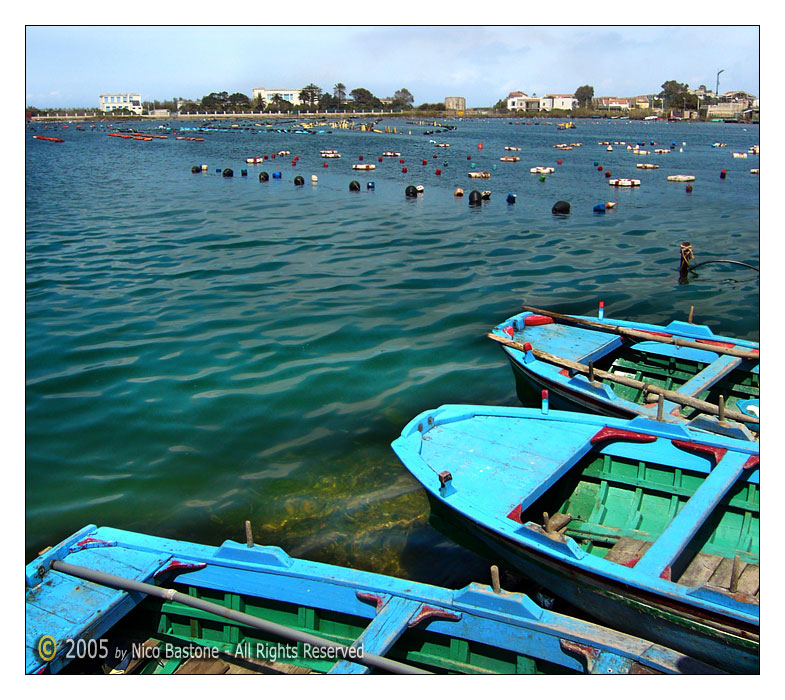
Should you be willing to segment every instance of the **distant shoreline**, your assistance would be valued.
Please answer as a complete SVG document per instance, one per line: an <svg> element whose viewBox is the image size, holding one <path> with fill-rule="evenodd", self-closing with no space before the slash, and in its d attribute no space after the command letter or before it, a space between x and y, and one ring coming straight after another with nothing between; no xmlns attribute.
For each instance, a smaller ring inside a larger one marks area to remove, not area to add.
<svg viewBox="0 0 785 700"><path fill-rule="evenodd" d="M536 115L500 114L459 114L442 112L424 113L411 112L405 113L376 112L308 113L285 114L281 113L208 113L157 115L128 115L92 114L76 110L72 113L52 115L38 115L27 117L26 121L38 123L56 121L125 121L129 122L142 121L246 121L253 120L261 122L282 120L302 122L306 121L367 120L386 118L419 119L457 119L462 120L485 119L499 119L519 121L547 120L556 119L567 121L593 119L624 120L641 121L648 116L658 116L648 112L640 115L593 114L583 115L540 113ZM659 117L659 121L712 122L707 119L690 119ZM759 119L746 121L728 118L719 120L726 123L759 124Z"/></svg>

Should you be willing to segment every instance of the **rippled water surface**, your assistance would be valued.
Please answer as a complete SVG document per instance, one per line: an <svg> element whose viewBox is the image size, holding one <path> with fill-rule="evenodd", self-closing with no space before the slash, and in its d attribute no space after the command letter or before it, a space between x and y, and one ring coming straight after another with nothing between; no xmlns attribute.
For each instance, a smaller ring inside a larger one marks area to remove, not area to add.
<svg viewBox="0 0 785 700"><path fill-rule="evenodd" d="M755 271L731 265L707 265L686 285L678 285L679 244L691 240L697 261L728 258L759 266L759 218L758 157L731 158L759 142L758 125L580 121L577 129L557 130L556 122L454 121L456 131L431 135L403 120L384 120L397 134L340 130L317 134L260 133L252 128L203 133L204 142L157 139L150 142L109 137L106 126L32 127L26 135L26 558L90 522L206 543L242 538L245 519L252 520L257 542L280 545L294 555L440 583L461 584L485 571L485 563L443 537L428 522L428 500L388 447L406 422L423 409L456 402L519 405L511 372L502 352L484 334L525 303L570 313L593 313L602 299L608 316L662 323L695 310L695 319L726 335L758 339L759 280ZM634 155L621 144L608 153L601 139L671 149L668 154ZM604 172L641 179L640 189L609 188ZM691 194L665 176L680 173L696 175ZM247 166L245 158L283 150L292 155ZM499 162L505 145L521 146L519 163ZM471 189L493 191L480 208L467 204ZM572 203L570 216L554 217L550 208L559 199ZM543 182L528 170L537 164L557 167ZM426 186L422 196L407 200L403 190L412 183ZM373 172L352 171L360 155L378 168ZM399 150L406 162L376 159L384 150ZM594 204L616 199L618 207L596 215ZM281 171L282 178L259 183L259 171ZM469 180L468 170L489 170L491 180ZM320 148L342 152L324 168ZM64 137L63 144L31 139L33 133ZM637 161L660 164L657 170L636 170ZM579 143L571 152L553 149L555 143ZM190 167L205 163L208 171L194 176ZM350 180L361 183L361 192L349 192ZM517 193L517 204L505 203L508 192ZM221 177L222 168L233 168L234 178ZM452 196L459 185L468 196Z"/></svg>

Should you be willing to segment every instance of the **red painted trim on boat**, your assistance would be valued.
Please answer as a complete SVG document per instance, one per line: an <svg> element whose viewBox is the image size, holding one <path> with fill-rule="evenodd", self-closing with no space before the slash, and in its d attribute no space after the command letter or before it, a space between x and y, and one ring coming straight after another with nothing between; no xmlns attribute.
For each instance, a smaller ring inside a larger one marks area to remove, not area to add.
<svg viewBox="0 0 785 700"><path fill-rule="evenodd" d="M590 443L593 445L617 440L642 443L650 443L656 441L656 436L612 427L608 426L604 426L591 438Z"/></svg>
<svg viewBox="0 0 785 700"><path fill-rule="evenodd" d="M759 465L759 455L751 455L748 459L743 466L744 470L748 469L757 468Z"/></svg>
<svg viewBox="0 0 785 700"><path fill-rule="evenodd" d="M674 446L688 452L696 453L702 456L709 456L713 458L715 466L723 458L727 451L727 448L673 439L671 441Z"/></svg>
<svg viewBox="0 0 785 700"><path fill-rule="evenodd" d="M185 562L178 560L173 560L164 567L159 570L154 574L154 578L159 577L166 573L173 571L177 571L180 573L189 572L199 570L206 568L206 563L194 562Z"/></svg>
<svg viewBox="0 0 785 700"><path fill-rule="evenodd" d="M545 325L550 324L554 322L552 318L548 316L541 315L535 314L531 314L531 315L524 317L524 324L527 326L534 326Z"/></svg>

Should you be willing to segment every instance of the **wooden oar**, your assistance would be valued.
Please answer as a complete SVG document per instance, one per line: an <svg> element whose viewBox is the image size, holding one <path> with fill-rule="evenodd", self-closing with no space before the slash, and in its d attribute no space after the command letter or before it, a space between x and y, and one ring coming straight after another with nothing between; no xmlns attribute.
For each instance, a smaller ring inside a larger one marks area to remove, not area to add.
<svg viewBox="0 0 785 700"><path fill-rule="evenodd" d="M694 408L704 413L719 416L720 412L719 406L676 391L668 390L653 384L649 384L592 367L593 375L598 378L605 379L643 391L645 398L646 393L662 395L665 400L682 405ZM532 348L531 351L536 358L584 374L589 374L589 366ZM740 422L759 424L759 419L731 409L724 409L724 417ZM489 332L489 338L504 345L526 352L526 348L523 344Z"/></svg>
<svg viewBox="0 0 785 700"><path fill-rule="evenodd" d="M665 336L647 332L574 317L528 306L522 305L523 309L542 316L548 316L558 323L577 326L624 336L640 340L650 341L711 351L720 354L725 354L745 359L760 360L759 352L754 352L736 347L728 347L700 341L685 339L675 336Z"/></svg>

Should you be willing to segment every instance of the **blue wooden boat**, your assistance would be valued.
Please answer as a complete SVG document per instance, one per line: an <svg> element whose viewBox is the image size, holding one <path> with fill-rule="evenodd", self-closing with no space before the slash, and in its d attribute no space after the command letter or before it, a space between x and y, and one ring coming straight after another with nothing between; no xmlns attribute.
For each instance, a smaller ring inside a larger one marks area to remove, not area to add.
<svg viewBox="0 0 785 700"><path fill-rule="evenodd" d="M526 405L532 386L550 391L552 401L564 400L562 406L619 417L631 418L637 415L672 422L690 423L691 427L751 439L756 437L759 424L759 346L756 342L715 335L707 326L675 320L664 326L626 321L565 315L525 306L526 311L507 319L492 330L489 337L501 343L513 369L520 398Z"/></svg>
<svg viewBox="0 0 785 700"><path fill-rule="evenodd" d="M759 662L759 447L757 441L741 440L638 417L630 421L566 411L553 411L544 403L541 409L450 405L421 413L407 425L392 446L401 461L426 489L434 514L453 521L514 568L607 625L668 646L732 672L757 672Z"/></svg>
<svg viewBox="0 0 785 700"><path fill-rule="evenodd" d="M166 673L313 672L361 674L373 669L380 672L547 673L717 673L717 669L650 642L543 609L523 594L502 591L496 578L493 587L476 584L453 590L291 557L278 547L260 545L227 541L217 548L90 525L43 553L26 567L26 673L53 673L61 671Z"/></svg>

